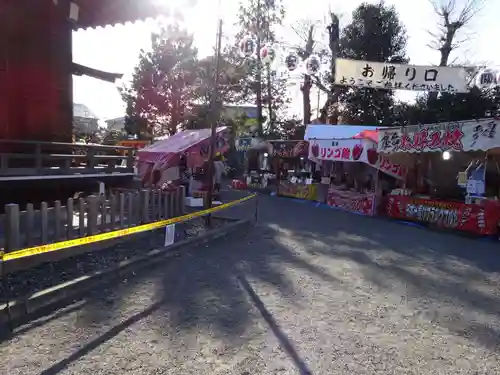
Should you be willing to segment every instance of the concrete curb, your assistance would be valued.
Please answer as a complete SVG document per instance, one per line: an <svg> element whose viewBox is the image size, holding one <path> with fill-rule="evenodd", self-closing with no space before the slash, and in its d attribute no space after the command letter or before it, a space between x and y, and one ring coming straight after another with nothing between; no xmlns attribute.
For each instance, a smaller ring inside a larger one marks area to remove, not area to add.
<svg viewBox="0 0 500 375"><path fill-rule="evenodd" d="M246 219L231 222L226 226L209 231L199 236L184 240L165 248L154 249L145 254L121 262L115 267L83 276L41 291L28 296L16 299L0 305L0 325L8 324L13 327L27 322L37 315L41 315L55 305L61 304L67 301L75 300L84 293L100 285L118 279L126 274L148 266L162 258L168 258L180 256L184 247L191 246L197 247L225 236L249 226L253 222Z"/></svg>

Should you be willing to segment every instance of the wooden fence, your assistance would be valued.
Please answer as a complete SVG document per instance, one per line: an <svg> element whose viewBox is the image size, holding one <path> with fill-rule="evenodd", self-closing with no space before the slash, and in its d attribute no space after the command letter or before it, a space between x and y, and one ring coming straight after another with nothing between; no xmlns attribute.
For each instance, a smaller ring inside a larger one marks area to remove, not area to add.
<svg viewBox="0 0 500 375"><path fill-rule="evenodd" d="M116 192L108 195L93 195L75 200L69 198L64 206L59 200L50 208L46 202L42 202L39 210L35 210L33 204L28 204L25 211L20 211L18 204L6 204L0 240L4 253L31 246L47 244L101 233L114 230L121 229L177 216L184 214L184 200L185 194L184 187L180 187L170 192L163 192L159 190L144 190Z"/></svg>
<svg viewBox="0 0 500 375"><path fill-rule="evenodd" d="M16 176L52 176L76 174L80 176L91 174L133 174L134 148L130 147L53 142L24 141L0 139L0 179Z"/></svg>

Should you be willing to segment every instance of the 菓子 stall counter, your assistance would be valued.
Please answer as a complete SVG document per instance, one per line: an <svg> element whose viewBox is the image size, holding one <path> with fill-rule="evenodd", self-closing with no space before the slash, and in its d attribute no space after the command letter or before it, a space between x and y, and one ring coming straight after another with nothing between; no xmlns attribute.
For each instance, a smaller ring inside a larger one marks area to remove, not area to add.
<svg viewBox="0 0 500 375"><path fill-rule="evenodd" d="M290 197L294 198L315 201L317 198L317 194L318 184L314 183L301 183L286 181L280 181L278 188L278 196Z"/></svg>

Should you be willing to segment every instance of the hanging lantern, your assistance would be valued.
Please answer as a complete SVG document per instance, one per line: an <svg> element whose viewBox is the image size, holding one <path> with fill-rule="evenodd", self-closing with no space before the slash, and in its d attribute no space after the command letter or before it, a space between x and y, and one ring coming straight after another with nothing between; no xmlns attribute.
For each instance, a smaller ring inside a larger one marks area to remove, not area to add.
<svg viewBox="0 0 500 375"><path fill-rule="evenodd" d="M320 69L320 61L319 57L315 55L311 55L306 61L305 67L307 75L315 75L319 73Z"/></svg>
<svg viewBox="0 0 500 375"><path fill-rule="evenodd" d="M260 54L261 59L264 64L270 64L274 61L276 57L276 53L275 49L271 46L267 45L269 46L265 46L261 49Z"/></svg>
<svg viewBox="0 0 500 375"><path fill-rule="evenodd" d="M254 40L250 37L246 37L241 40L239 47L240 49L240 53L245 57L249 57L253 55L255 51L256 47L256 44Z"/></svg>
<svg viewBox="0 0 500 375"><path fill-rule="evenodd" d="M297 67L299 64L299 59L297 55L292 53L285 58L285 64L288 70L290 71L294 71Z"/></svg>
<svg viewBox="0 0 500 375"><path fill-rule="evenodd" d="M500 82L500 72L496 69L489 68L482 70L477 74L475 82L476 86L483 89L484 88L491 88L497 86Z"/></svg>

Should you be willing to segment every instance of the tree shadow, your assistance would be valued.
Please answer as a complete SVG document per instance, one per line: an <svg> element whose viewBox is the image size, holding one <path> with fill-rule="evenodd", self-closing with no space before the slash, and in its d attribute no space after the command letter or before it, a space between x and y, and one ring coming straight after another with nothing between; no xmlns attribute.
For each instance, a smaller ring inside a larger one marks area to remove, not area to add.
<svg viewBox="0 0 500 375"><path fill-rule="evenodd" d="M243 235L239 234L231 238L219 240L206 247L191 249L178 258L159 263L157 267L117 285L92 293L79 311L73 328L86 331L86 337L93 337L72 353L50 367L43 374L54 375L131 326L146 321L155 333L150 340L170 341L172 345L179 345L186 335L209 336L216 342L223 343L225 352L237 353L255 335L251 331L257 320L265 320L268 327L300 373L309 374L309 370L272 316L271 310L264 307L259 295L272 293L292 304L300 306L301 293L286 274L286 269L302 268L319 282L338 284L338 280L330 275L325 270L298 257L288 248L275 240L275 230L265 226L256 226ZM260 285L256 290L252 284ZM65 337L71 341L77 338ZM184 343L187 351L190 345Z"/></svg>
<svg viewBox="0 0 500 375"><path fill-rule="evenodd" d="M499 351L500 323L500 294L497 290L500 280L500 254L496 243L461 237L451 234L439 233L399 224L381 219L358 216L327 209L317 209L301 205L296 205L302 219L301 224L282 216L277 221L274 217L274 224L283 232L291 232L294 240L303 243L304 251L312 255L320 255L358 264L365 280L383 290L395 289L395 283L406 290L406 303L411 303L416 312L428 320L440 325L456 335L476 342L492 351ZM450 320L448 314L455 317Z"/></svg>

